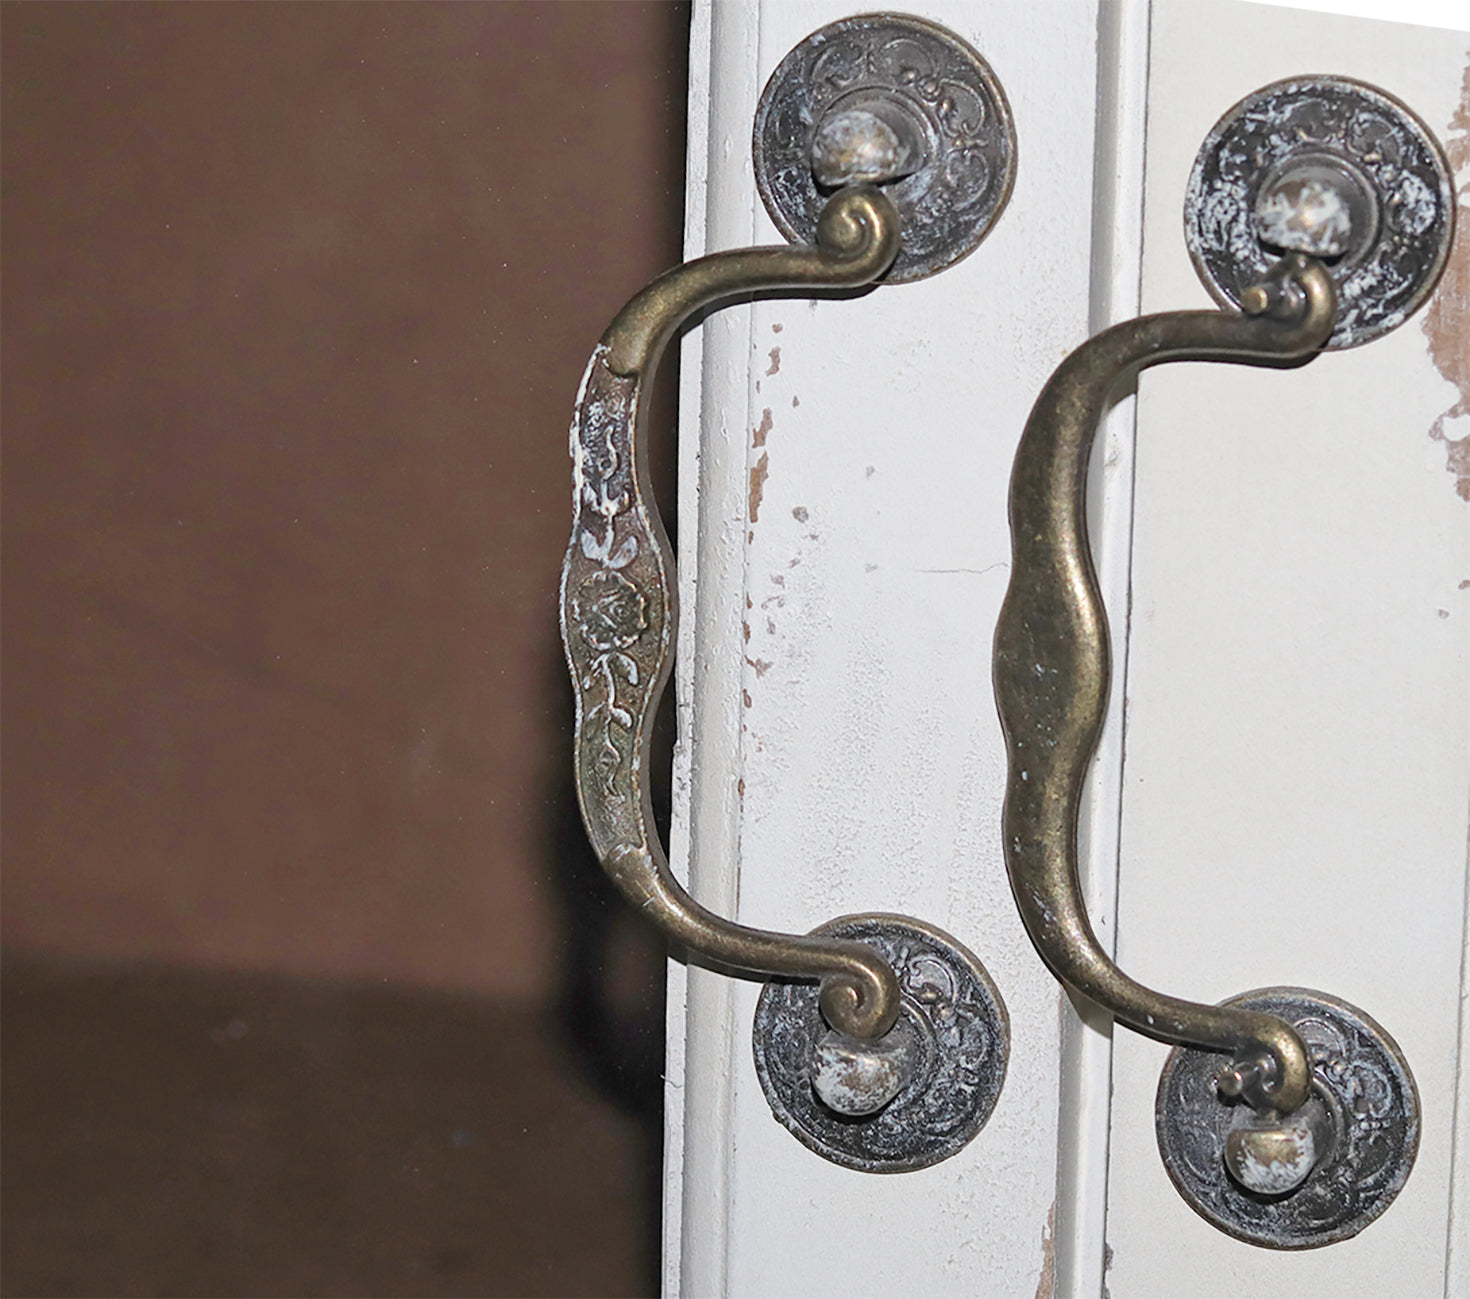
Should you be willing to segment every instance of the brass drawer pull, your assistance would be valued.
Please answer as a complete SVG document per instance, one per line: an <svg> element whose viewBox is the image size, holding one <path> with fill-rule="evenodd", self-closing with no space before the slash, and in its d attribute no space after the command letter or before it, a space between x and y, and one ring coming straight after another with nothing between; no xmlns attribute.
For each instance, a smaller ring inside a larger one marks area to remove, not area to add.
<svg viewBox="0 0 1470 1299"><path fill-rule="evenodd" d="M1336 314L1333 282L1321 263L1292 253L1276 276L1249 291L1254 316L1217 310L1165 313L1123 322L1088 340L1061 363L1036 400L1018 447L1010 488L1013 569L995 634L994 683L1009 752L1009 776L1003 815L1003 844L1015 897L1030 937L1056 976L1134 1028L1167 1040L1184 1041L1234 1053L1243 1096L1255 1107L1289 1114L1306 1101L1311 1068L1300 1036L1281 1019L1256 1012L1202 1005L1152 991L1128 977L1106 956L1088 920L1077 870L1077 823L1083 780L1100 733L1111 682L1106 617L1094 572L1085 519L1085 485L1092 442L1107 399L1128 377L1149 366L1177 360L1213 359L1249 364L1301 363L1311 359L1330 334Z"/></svg>
<svg viewBox="0 0 1470 1299"><path fill-rule="evenodd" d="M601 864L623 893L675 942L730 971L784 976L762 995L755 1046L758 1074L777 1118L811 1149L847 1167L886 1172L924 1167L961 1149L989 1118L1004 1076L1009 1040L1004 1004L977 959L939 930L897 915L843 917L804 937L746 927L707 911L675 879L652 822L647 776L652 718L670 670L676 614L674 561L648 482L645 443L648 392L660 357L678 327L699 309L756 291L821 291L919 279L959 262L983 237L1009 197L1016 153L1008 108L988 65L957 37L923 20L880 14L834 22L800 43L777 68L761 97L755 124L756 164L761 195L782 233L814 246L756 248L707 256L666 273L635 296L616 317L593 353L578 399L571 434L575 521L562 575L561 627L576 698L575 777L583 819ZM935 1125L929 1100L946 1105L946 1123Z"/></svg>
<svg viewBox="0 0 1470 1299"><path fill-rule="evenodd" d="M876 188L865 185L841 190L828 201L818 228L818 246L754 248L710 255L669 271L642 290L619 312L593 353L579 396L572 431L574 527L562 574L561 627L576 696L575 773L580 806L593 847L611 878L672 939L710 959L738 970L822 979L821 1010L834 1027L855 1038L876 1038L894 1025L900 994L892 969L872 948L859 942L773 933L735 924L702 908L674 878L652 821L646 772L653 715L670 671L676 612L672 553L649 486L643 433L652 376L667 343L681 323L700 308L755 290L856 287L875 281L892 263L900 244L898 212Z"/></svg>
<svg viewBox="0 0 1470 1299"><path fill-rule="evenodd" d="M1015 900L1034 945L1058 978L1136 1030L1179 1045L1157 1093L1156 1124L1165 1166L1184 1198L1213 1224L1241 1239L1277 1248L1310 1248L1354 1235L1387 1208L1409 1173L1418 1142L1418 1103L1411 1073L1391 1037L1360 1011L1326 995L1296 988L1262 989L1213 1007L1166 995L1135 982L1108 957L1089 923L1078 874L1077 826L1084 778L1102 727L1109 689L1109 635L1088 541L1085 494L1089 454L1105 404L1125 379L1153 365L1187 359L1284 366L1308 363L1320 349L1358 346L1399 324L1429 296L1444 264L1453 230L1453 191L1442 153L1422 123L1390 95L1344 78L1310 77L1274 83L1235 105L1210 133L1195 164L1186 205L1186 233L1198 270L1226 310L1155 314L1119 324L1088 340L1061 363L1037 399L1018 447L1009 492L1014 565L995 635L994 686L1010 755L1002 841ZM1374 1079L1370 1097L1356 1078Z"/></svg>

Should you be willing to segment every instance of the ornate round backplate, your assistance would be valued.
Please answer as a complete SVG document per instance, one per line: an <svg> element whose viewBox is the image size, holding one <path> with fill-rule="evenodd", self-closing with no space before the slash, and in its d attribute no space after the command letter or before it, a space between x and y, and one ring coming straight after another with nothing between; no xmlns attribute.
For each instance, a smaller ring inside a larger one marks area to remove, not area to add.
<svg viewBox="0 0 1470 1299"><path fill-rule="evenodd" d="M758 1001L753 1036L756 1071L776 1118L810 1149L843 1167L869 1172L900 1172L926 1167L957 1153L983 1127L994 1107L1004 1079L1009 1048L1009 1019L998 991L977 958L945 933L911 918L885 914L841 917L813 931L817 935L859 940L877 949L895 968L902 994L901 1016L890 1033L908 1039L916 1064L912 1076L887 1105L873 1114L855 1118L832 1111L816 1095L811 1078L818 1039L828 1030L818 1005L818 985L811 981L771 980Z"/></svg>
<svg viewBox="0 0 1470 1299"><path fill-rule="evenodd" d="M902 216L902 247L884 280L897 284L927 277L962 259L979 243L1008 201L1015 175L1016 144L1009 106L999 83L986 61L964 41L937 24L908 16L874 14L846 18L825 26L797 45L774 71L762 94L754 122L754 157L757 186L771 218L784 235L795 242L814 243L818 217L830 193L820 188L812 173L811 144L818 126L829 113L887 98L914 121L924 139L925 162L916 172L881 187Z"/></svg>
<svg viewBox="0 0 1470 1299"><path fill-rule="evenodd" d="M1325 348L1342 349L1368 342L1402 324L1428 297L1444 268L1453 235L1455 199L1451 174L1439 145L1418 117L1395 98L1366 84L1342 77L1315 76L1282 80L1249 95L1223 116L1203 143L1189 180L1184 207L1185 239L1198 272L1217 302L1239 307L1243 290L1262 280L1283 250L1266 242L1258 217L1258 199L1292 167L1321 176L1335 171L1354 215L1346 252L1327 258L1338 292L1338 321Z"/></svg>
<svg viewBox="0 0 1470 1299"><path fill-rule="evenodd" d="M1263 1195L1245 1190L1228 1174L1223 1157L1224 1143L1240 1102L1227 1102L1217 1091L1216 1079L1231 1057L1193 1048L1177 1047L1166 1061L1156 1100L1156 1132L1165 1167L1184 1200L1212 1225L1245 1242L1278 1249L1306 1249L1353 1237L1388 1208L1408 1177L1417 1152L1420 1126L1418 1092L1407 1064L1393 1039L1364 1012L1324 994L1297 988L1271 988L1248 993L1221 1003L1274 1014L1291 1023L1302 1037L1311 1056L1314 1094L1324 1102L1332 1129L1329 1150L1299 1188L1280 1195Z"/></svg>

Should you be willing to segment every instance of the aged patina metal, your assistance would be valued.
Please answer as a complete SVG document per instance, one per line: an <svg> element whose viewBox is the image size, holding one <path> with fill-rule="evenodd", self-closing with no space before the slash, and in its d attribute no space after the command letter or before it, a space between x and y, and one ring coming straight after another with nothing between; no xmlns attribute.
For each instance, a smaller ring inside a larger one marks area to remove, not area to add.
<svg viewBox="0 0 1470 1299"><path fill-rule="evenodd" d="M1184 234L1192 259L1211 293L1223 305L1241 305L1243 292L1258 281L1282 252L1294 250L1329 259L1338 299L1338 318L1326 348L1341 349L1366 343L1403 323L1430 295L1447 261L1456 217L1453 178L1439 144L1417 116L1393 96L1366 84L1342 77L1312 76L1279 81L1247 96L1221 118L1202 145L1187 185Z"/></svg>
<svg viewBox="0 0 1470 1299"><path fill-rule="evenodd" d="M1264 1145L1254 1154L1242 1148L1241 1133L1252 1133L1256 1119L1245 1106L1222 1104L1211 1087L1226 1060L1216 1053L1181 1047L1171 1053L1162 1074L1156 1101L1156 1130L1164 1165L1183 1198L1204 1218L1226 1233L1254 1244L1282 1249L1302 1249L1331 1244L1356 1234L1384 1212L1406 1182L1417 1152L1420 1126L1418 1093L1409 1067L1393 1039L1363 1011L1323 994L1296 988L1270 988L1232 998L1225 1006L1277 1016L1291 1024L1308 1047L1313 1094L1298 1113L1310 1116L1312 1131L1305 1175L1291 1165L1304 1151L1292 1141L1278 1151Z"/></svg>
<svg viewBox="0 0 1470 1299"><path fill-rule="evenodd" d="M995 635L993 680L1010 756L1003 818L1003 844L1013 891L1030 937L1055 975L1135 1029L1168 1041L1193 1043L1234 1054L1245 1099L1260 1111L1290 1114L1308 1098L1310 1082L1307 1056L1300 1037L1281 1019L1251 1010L1205 1006L1153 991L1127 977L1104 952L1088 920L1078 874L1077 823L1084 777L1100 733L1109 689L1109 647L1106 618L1094 571L1086 520L1086 471L1098 423L1109 397L1141 369L1169 361L1201 359L1280 365L1309 361L1329 335L1335 317L1332 280L1321 263L1291 253L1248 300L1259 313L1192 311L1146 316L1116 325L1086 342L1062 362L1037 398L1018 447L1010 487L1013 569Z"/></svg>
<svg viewBox="0 0 1470 1299"><path fill-rule="evenodd" d="M819 29L791 51L769 79L758 105L754 133L755 172L758 188L774 223L790 240L809 241L831 185L848 178L886 181L885 192L901 214L904 245L885 279L897 284L930 276L962 259L983 239L1009 198L1015 175L1016 141L1008 103L997 78L983 58L963 40L936 24L910 16L880 13L842 19ZM883 121L886 146L876 157L856 156L846 142L854 113Z"/></svg>
<svg viewBox="0 0 1470 1299"><path fill-rule="evenodd" d="M992 1112L1004 1081L1009 1049L1009 1020L1000 994L977 958L947 934L905 916L868 915L847 917L823 925L814 934L863 942L881 952L898 974L902 1011L891 1032L876 1045L888 1048L901 1064L870 1093L867 1076L858 1079L856 1099L826 1089L817 1074L838 1056L812 983L773 980L761 993L752 1036L757 1073L775 1117L809 1148L841 1166L867 1172L900 1172L926 1167L958 1152L982 1128Z"/></svg>
<svg viewBox="0 0 1470 1299"><path fill-rule="evenodd" d="M820 185L829 189L862 182L881 184L898 180L918 170L926 161L926 144L917 122L897 105L876 99L865 106L829 113L814 132L810 148L811 171Z"/></svg>
<svg viewBox="0 0 1470 1299"><path fill-rule="evenodd" d="M1061 980L1137 1031L1204 1050L1176 1051L1160 1095L1160 1142L1176 1185L1204 1216L1241 1239L1290 1249L1350 1236L1383 1210L1407 1177L1417 1139L1417 1103L1408 1071L1391 1040L1360 1013L1318 995L1279 989L1208 1007L1155 992L1125 975L1102 949L1088 919L1078 873L1077 832L1083 782L1101 730L1109 689L1109 636L1088 538L1085 485L1092 444L1108 398L1138 371L1167 361L1204 359L1276 366L1305 364L1322 348L1355 346L1398 325L1425 299L1439 274L1454 224L1443 158L1422 125L1392 98L1361 84L1320 76L1277 83L1237 104L1206 141L1191 181L1185 224L1197 267L1217 298L1242 309L1145 316L1105 330L1065 358L1039 396L1019 444L1010 487L1013 570L995 635L994 686L1010 757L1002 842L1017 906L1038 952ZM1343 1091L1337 1084L1347 1077L1383 1079L1378 1090Z"/></svg>
<svg viewBox="0 0 1470 1299"><path fill-rule="evenodd" d="M654 826L647 773L652 718L670 670L676 615L673 556L648 481L645 430L648 392L660 355L680 323L701 308L754 290L829 289L868 285L888 268L900 245L900 221L890 202L871 186L852 186L829 199L816 232L817 246L756 248L709 255L669 271L636 295L615 318L592 355L579 396L571 432L574 524L561 582L561 628L576 699L574 742L577 791L589 838L604 867L626 896L675 941L716 963L744 971L821 978L822 1008L832 1025L858 1040L881 1036L899 1014L899 988L889 964L863 943L834 938L785 935L737 925L702 908L674 878Z"/></svg>

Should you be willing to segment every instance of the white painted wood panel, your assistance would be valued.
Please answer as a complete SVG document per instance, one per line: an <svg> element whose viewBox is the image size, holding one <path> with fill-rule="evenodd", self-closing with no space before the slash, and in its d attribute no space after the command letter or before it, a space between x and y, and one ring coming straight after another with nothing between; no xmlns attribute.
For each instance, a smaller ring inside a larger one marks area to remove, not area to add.
<svg viewBox="0 0 1470 1299"><path fill-rule="evenodd" d="M1470 1294L1466 1250L1452 1258L1451 1187L1470 1205L1466 1156L1453 1166L1454 1108L1466 1146L1470 1097L1458 1094L1470 729L1470 516L1427 429L1458 395L1429 362L1419 320L1374 345L1283 373L1194 365L1153 370L1143 381L1136 470L1132 400L1109 415L1093 468L1094 538L1125 691L1117 689L1083 824L1083 865L1095 926L1129 971L1169 991L1212 1000L1270 982L1300 982L1354 1000L1399 1037L1425 1094L1424 1150L1399 1204L1356 1241L1292 1257L1230 1242L1193 1215L1166 1181L1151 1131L1161 1048L1131 1033L1079 1018L1031 951L1008 895L997 837L1004 756L989 685L990 638L1006 574L1005 487L1015 440L1044 378L1083 337L1140 309L1156 310L1208 304L1183 250L1179 205L1194 150L1220 112L1265 81L1304 70L1357 74L1402 96L1446 136L1470 39L1217 0L1157 0L1146 0L937 1L912 8L966 36L992 62L1014 109L1021 154L1014 198L989 240L938 279L845 302L778 301L715 313L683 343L679 715L673 859L702 901L752 924L800 930L852 910L903 910L951 930L986 962L1012 1012L1013 1064L991 1125L956 1159L917 1173L877 1178L825 1165L771 1119L751 1066L749 1031L757 985L671 966L665 1284L671 1295L1184 1295L1288 1289L1300 1294ZM687 254L776 240L751 177L749 127L763 80L793 43L856 7L823 0L735 0L695 6Z"/></svg>
<svg viewBox="0 0 1470 1299"><path fill-rule="evenodd" d="M1390 1212L1353 1241L1287 1255L1235 1243L1196 1217L1167 1182L1153 1140L1153 1097L1166 1048L1131 1033L1117 1035L1108 1234L1115 1297L1271 1292L1340 1296L1445 1295L1466 875L1467 779L1470 775L1470 589L1470 511L1428 430L1458 394L1432 364L1421 316L1384 340L1286 372L1200 364L1165 367L1145 375L1140 387L1119 915L1119 962L1134 976L1170 992L1210 1002L1268 983L1315 987L1358 1004L1394 1034L1415 1072L1423 1104L1423 1140L1413 1176ZM1315 70L1359 77L1402 97L1444 140L1460 97L1470 36L1226 2L1157 6L1151 36L1143 306L1151 310L1210 305L1184 251L1180 218L1185 180L1199 142L1219 115L1241 96L1276 78Z"/></svg>
<svg viewBox="0 0 1470 1299"><path fill-rule="evenodd" d="M1005 490L1016 434L1045 375L1089 330L1096 27L1092 0L1059 0L1030 8L971 2L912 6L973 42L991 63L1009 95L1021 144L1016 190L995 231L968 260L935 279L846 302L779 301L727 312L686 355L686 416L701 412L697 470L691 423L685 422L684 604L698 611L681 644L690 747L683 774L694 887L718 905L737 892L740 920L799 931L860 909L907 912L954 932L987 963L1011 1010L1014 1047L1005 1091L987 1129L958 1157L929 1170L884 1178L850 1172L818 1160L772 1120L750 1063L749 1025L758 984L689 978L688 1093L682 1096L681 1270L667 1284L688 1294L985 1294L1035 1287L1048 1263L1056 1162L1059 991L1031 953L1010 901L997 836L1005 757L989 684L990 637L1008 569ZM716 44L707 138L695 151L708 162L707 247L776 240L749 178L748 133L759 86L791 46L850 5L786 1L706 10L700 21ZM687 526L697 485L698 536Z"/></svg>

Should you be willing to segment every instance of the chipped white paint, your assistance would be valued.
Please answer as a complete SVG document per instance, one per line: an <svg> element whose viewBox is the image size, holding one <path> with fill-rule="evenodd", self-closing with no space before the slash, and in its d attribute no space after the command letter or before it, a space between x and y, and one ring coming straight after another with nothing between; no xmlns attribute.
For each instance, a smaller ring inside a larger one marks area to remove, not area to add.
<svg viewBox="0 0 1470 1299"><path fill-rule="evenodd" d="M732 442L726 420L744 409L747 383L744 367L731 364L732 341L745 337L741 312L716 312L681 344L679 493L681 610L675 668L679 739L675 749L670 860L700 900L718 914L733 915L738 887L735 863L740 768L738 651L732 655L727 630L739 624L742 597L745 448L740 426ZM735 1039L727 978L673 960L669 963L665 1110L664 1287L669 1294L723 1295L731 1133L729 1074ZM756 12L744 4L696 5L691 42L689 131L686 170L686 258L753 242L749 149L734 148L729 132L736 121L754 116ZM709 367L703 363L706 342L711 347Z"/></svg>
<svg viewBox="0 0 1470 1299"><path fill-rule="evenodd" d="M989 685L990 640L1010 558L1004 496L1017 433L1045 376L1089 331L1096 20L1094 0L1016 6L1008 0L927 0L902 7L949 26L979 48L1005 86L1022 143L1013 199L988 238L944 275L845 301L773 300L720 313L701 327L698 398L686 397L683 465L701 456L699 508L681 511L683 609L708 602L711 616L681 649L684 690L694 689L692 751L694 884L737 897L743 922L801 931L855 910L902 911L962 935L1004 992L1015 1041L1004 1092L985 1130L957 1158L918 1172L874 1178L823 1163L772 1120L754 1073L748 1038L757 983L726 980L702 1016L690 1007L683 1138L682 1261L665 1284L691 1295L972 1295L1034 1290L1042 1261L1037 1246L1056 1188L1059 990L1032 953L1009 895L998 836L1005 753ZM738 45L693 56L726 78L712 89L708 137L691 152L710 161L708 227L717 199L737 205L712 247L777 241L749 179L749 130L760 85L792 45L821 24L854 11L839 0L741 0L703 12L706 32L739 10ZM751 474L766 456L757 520L749 520ZM695 1107L700 1106L728 1105L728 1126L709 1123ZM878 1223L903 1224L891 1248L877 1247ZM707 1017L718 1017L722 1032L694 1039Z"/></svg>

